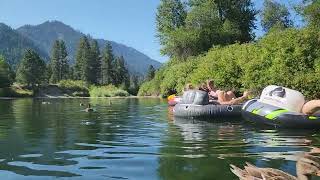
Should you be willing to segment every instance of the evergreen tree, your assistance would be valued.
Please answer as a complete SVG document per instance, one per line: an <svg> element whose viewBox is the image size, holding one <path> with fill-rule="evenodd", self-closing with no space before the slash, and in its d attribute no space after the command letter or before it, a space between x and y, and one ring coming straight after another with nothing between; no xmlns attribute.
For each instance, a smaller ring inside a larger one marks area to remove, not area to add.
<svg viewBox="0 0 320 180"><path fill-rule="evenodd" d="M95 83L93 84L98 84L100 82L101 76L101 61L100 52L98 44L99 43L95 40L94 39L91 45L91 57L90 66L91 71L90 76L90 82Z"/></svg>
<svg viewBox="0 0 320 180"><path fill-rule="evenodd" d="M75 69L74 71L75 67L74 66L70 66L68 74L68 79L76 80L74 79L76 79L75 76Z"/></svg>
<svg viewBox="0 0 320 180"><path fill-rule="evenodd" d="M91 57L91 49L88 38L85 36L81 38L79 43L76 55L75 72L75 78L78 80L82 80L86 82L90 82L90 70L91 64L90 62L92 58Z"/></svg>
<svg viewBox="0 0 320 180"><path fill-rule="evenodd" d="M131 77L130 75L130 82L129 93L133 95L137 95L137 94L139 90L139 81L137 76L136 75L132 75Z"/></svg>
<svg viewBox="0 0 320 180"><path fill-rule="evenodd" d="M148 69L148 71L146 75L146 81L149 81L153 79L155 75L155 69L151 64Z"/></svg>
<svg viewBox="0 0 320 180"><path fill-rule="evenodd" d="M129 74L127 68L125 66L125 62L123 56L119 56L121 57L116 58L115 62L114 71L115 76L114 83L117 86L122 85L123 88L126 89L129 87Z"/></svg>
<svg viewBox="0 0 320 180"><path fill-rule="evenodd" d="M67 49L64 41L62 40L60 40L60 49L59 47L60 51L59 49L60 55L60 80L67 79L68 79L69 68L68 55Z"/></svg>
<svg viewBox="0 0 320 180"><path fill-rule="evenodd" d="M30 49L27 49L25 53L22 60L21 61L18 68L16 78L18 82L25 84L34 86L36 84L40 84L42 81L45 73L45 69L46 67L45 63L39 56L36 52Z"/></svg>
<svg viewBox="0 0 320 180"><path fill-rule="evenodd" d="M273 0L265 0L264 3L264 8L262 14L262 19L261 24L264 30L267 32L272 28L282 29L290 27L294 24L293 23L290 19L290 15L289 11L286 6L277 2Z"/></svg>
<svg viewBox="0 0 320 180"><path fill-rule="evenodd" d="M52 72L51 63L48 63L46 66L45 74L44 75L44 79L45 83L49 84L51 80L50 80L52 76Z"/></svg>
<svg viewBox="0 0 320 180"><path fill-rule="evenodd" d="M59 82L60 80L67 79L68 77L68 73L69 67L67 59L67 52L66 47L64 41L60 40L56 40L52 48L51 62L50 65L51 71L51 75L50 82L55 83Z"/></svg>
<svg viewBox="0 0 320 180"><path fill-rule="evenodd" d="M2 55L0 55L0 88L7 87L9 87L12 82L13 82L13 74L11 69L8 63L7 63Z"/></svg>
<svg viewBox="0 0 320 180"><path fill-rule="evenodd" d="M59 82L60 80L59 75L60 77L60 51L59 53L60 48L60 44L58 40L56 40L53 45L51 55L51 60L50 64L51 72L50 82L55 83Z"/></svg>
<svg viewBox="0 0 320 180"><path fill-rule="evenodd" d="M101 66L101 84L105 85L110 84L114 82L113 69L114 60L114 56L112 51L112 47L110 43L107 43L103 52Z"/></svg>

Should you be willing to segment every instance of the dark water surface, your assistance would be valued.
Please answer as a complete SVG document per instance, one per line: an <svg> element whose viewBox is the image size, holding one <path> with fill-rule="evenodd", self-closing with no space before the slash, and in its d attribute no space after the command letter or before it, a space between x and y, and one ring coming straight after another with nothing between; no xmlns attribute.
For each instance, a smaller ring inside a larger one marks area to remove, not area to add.
<svg viewBox="0 0 320 180"><path fill-rule="evenodd" d="M54 179L58 178L89 179L208 179L236 179L229 169L229 164L234 164L242 167L246 161L250 162L259 166L277 168L295 174L295 165L298 155L320 145L319 133L315 131L295 131L256 128L237 119L230 122L213 122L179 119L173 119L165 101L158 99L133 99L34 99L0 100L0 179ZM81 111L85 108L79 106L80 102L86 104L90 102L97 111L92 113ZM42 102L47 100L50 104Z"/></svg>

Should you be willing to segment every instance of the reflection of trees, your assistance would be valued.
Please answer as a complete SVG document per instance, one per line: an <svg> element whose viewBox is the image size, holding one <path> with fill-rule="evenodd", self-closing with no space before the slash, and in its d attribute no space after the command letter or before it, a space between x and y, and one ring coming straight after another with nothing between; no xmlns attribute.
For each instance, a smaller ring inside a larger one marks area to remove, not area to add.
<svg viewBox="0 0 320 180"><path fill-rule="evenodd" d="M162 140L163 146L159 151L162 155L159 159L159 165L158 172L161 179L231 179L235 177L229 171L229 166L230 160L226 157L221 156L225 154L245 153L244 143L242 141L243 137L243 133L239 127L221 123L220 124L210 123L203 121L180 119L174 118L174 124L169 123L168 132ZM238 158L233 158L231 162L235 164L243 162L243 160L250 161L248 157L242 157Z"/></svg>
<svg viewBox="0 0 320 180"><path fill-rule="evenodd" d="M42 102L31 99L20 99L13 101L14 111L14 115L17 123L19 123L19 126L23 132L24 136L26 136L34 139L35 140L40 138L44 136L45 134L46 127L48 126L48 122L49 118L45 116L45 112L41 110L41 103Z"/></svg>
<svg viewBox="0 0 320 180"><path fill-rule="evenodd" d="M12 129L15 124L15 120L13 115L13 111L12 104L13 100L0 100L0 135L0 139L6 139L8 135L8 134Z"/></svg>
<svg viewBox="0 0 320 180"><path fill-rule="evenodd" d="M125 140L135 137L137 128L142 124L137 124L140 113L144 108L139 107L139 99L111 99L111 103L106 99L19 99L10 101L0 101L0 106L1 110L0 115L0 138L0 148L1 150L0 159L6 159L0 162L0 169L9 171L22 175L57 176L75 176L78 172L67 172L63 168L52 170L50 165L61 166L74 165L78 163L74 158L82 155L75 155L73 150L89 150L87 151L80 151L89 156L95 156L95 149L104 147L98 145L116 146L122 143L131 143ZM90 102L97 111L92 113L84 112L85 107L79 107L80 102L86 105ZM22 157L19 155L28 155L36 153L36 157ZM46 170L37 169L37 166L49 168ZM17 165L21 162L26 165ZM51 103L41 103L45 101ZM100 154L101 158L106 158ZM55 152L60 151L60 153Z"/></svg>
<svg viewBox="0 0 320 180"><path fill-rule="evenodd" d="M21 138L21 134L17 133L15 126L18 124L15 120L14 115L14 107L13 105L15 100L0 100L0 110L1 108L0 115L0 132L1 136L0 137L0 147L1 151L0 155L0 159L12 158L16 156L16 154L22 151L23 151L23 141Z"/></svg>

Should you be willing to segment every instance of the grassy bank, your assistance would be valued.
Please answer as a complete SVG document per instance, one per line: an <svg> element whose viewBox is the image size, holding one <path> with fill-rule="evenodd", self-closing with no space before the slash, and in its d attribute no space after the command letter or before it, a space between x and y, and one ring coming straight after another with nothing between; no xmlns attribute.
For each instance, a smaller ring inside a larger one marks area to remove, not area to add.
<svg viewBox="0 0 320 180"><path fill-rule="evenodd" d="M101 86L88 85L88 84L82 81L64 80L55 85L45 85L37 87L33 90L24 86L18 85L14 85L10 87L0 88L0 97L126 97L131 95L126 91L113 85Z"/></svg>
<svg viewBox="0 0 320 180"><path fill-rule="evenodd" d="M320 98L320 85L319 81L320 73L320 34L319 30L310 28L302 29L289 29L275 32L271 32L256 42L245 44L236 44L223 47L215 47L205 54L197 57L192 57L185 61L180 61L172 58L166 65L157 72L154 79L143 84L139 91L139 95L168 95L173 92L182 92L183 88L186 83L192 83L195 87L208 79L213 79L218 87L222 89L233 89L237 91L242 91L245 89L250 89L256 92L260 91L266 86L272 84L283 86L298 90L311 99L316 98Z"/></svg>
<svg viewBox="0 0 320 180"><path fill-rule="evenodd" d="M94 86L90 87L90 92L89 90L90 96L91 97L126 97L131 95L126 91L122 89L116 87L112 85L107 85L109 86Z"/></svg>
<svg viewBox="0 0 320 180"><path fill-rule="evenodd" d="M101 86L90 85L82 81L62 80L58 85L59 87L65 91L73 91L72 94L74 96L79 96L84 97L82 96L89 97L125 97L131 95L126 91L113 85Z"/></svg>
<svg viewBox="0 0 320 180"><path fill-rule="evenodd" d="M34 92L33 91L33 90L23 88L14 86L10 87L4 88L0 88L0 97L33 97Z"/></svg>

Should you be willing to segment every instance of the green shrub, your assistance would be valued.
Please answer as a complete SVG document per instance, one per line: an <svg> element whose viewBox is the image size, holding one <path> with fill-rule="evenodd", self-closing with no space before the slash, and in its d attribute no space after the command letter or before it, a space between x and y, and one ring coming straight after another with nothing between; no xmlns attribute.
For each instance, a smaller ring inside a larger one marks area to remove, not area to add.
<svg viewBox="0 0 320 180"><path fill-rule="evenodd" d="M301 91L309 99L320 98L320 83L319 79L320 71L320 30L311 28L297 29L292 28L281 31L272 31L256 42L245 44L235 44L227 46L213 48L206 54L196 57L194 57L189 60L180 62L176 59L171 60L157 72L154 79L143 84L140 89L138 95L167 95L175 91L181 93L185 84L191 82L194 86L204 82L208 79L213 79L218 87L222 89L233 89L237 91L241 91L248 89L259 92L266 86L271 84L280 85Z"/></svg>
<svg viewBox="0 0 320 180"><path fill-rule="evenodd" d="M118 88L113 85L109 85L107 86L103 86L99 87L95 86L91 86L90 89L89 94L90 92L90 97L113 97L118 96L125 97L131 95L126 91Z"/></svg>
<svg viewBox="0 0 320 180"><path fill-rule="evenodd" d="M58 84L59 87L66 90L79 91L88 91L88 84L86 82L79 80L61 80Z"/></svg>

